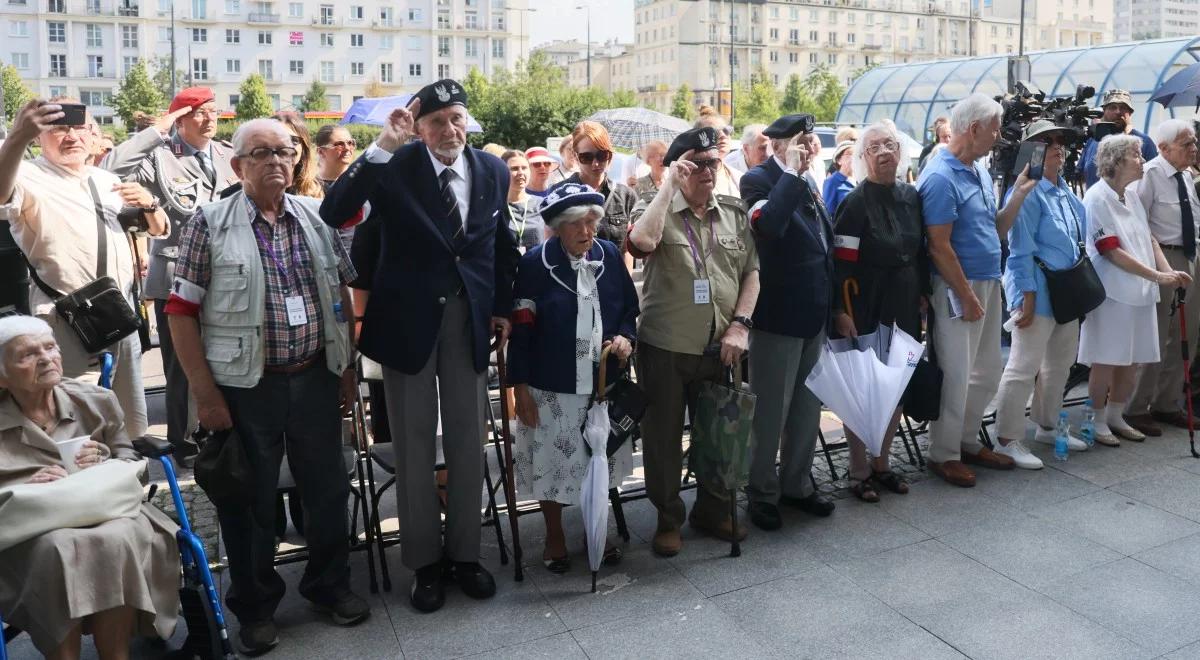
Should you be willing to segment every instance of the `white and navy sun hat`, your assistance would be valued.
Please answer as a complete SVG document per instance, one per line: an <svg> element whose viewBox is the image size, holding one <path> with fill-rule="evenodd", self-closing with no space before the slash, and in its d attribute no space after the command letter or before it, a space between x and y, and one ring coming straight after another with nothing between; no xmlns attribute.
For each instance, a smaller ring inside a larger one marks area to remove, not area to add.
<svg viewBox="0 0 1200 660"><path fill-rule="evenodd" d="M565 210L572 207L596 205L603 206L605 200L604 196L586 184L568 181L564 181L550 188L542 199L539 209L540 215L547 225L553 228L557 226L556 218Z"/></svg>

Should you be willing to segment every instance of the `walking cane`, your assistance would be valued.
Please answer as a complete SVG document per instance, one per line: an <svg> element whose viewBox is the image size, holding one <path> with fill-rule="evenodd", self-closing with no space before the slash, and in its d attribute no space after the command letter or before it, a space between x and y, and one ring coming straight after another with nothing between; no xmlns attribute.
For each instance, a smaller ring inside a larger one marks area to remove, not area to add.
<svg viewBox="0 0 1200 660"><path fill-rule="evenodd" d="M519 527L514 478L514 466L512 450L512 439L509 404L505 392L507 380L506 362L504 349L497 338L496 353L500 393L502 440L504 455L505 494L512 537L514 564L514 579L519 582L523 580L522 550L519 534Z"/></svg>
<svg viewBox="0 0 1200 660"><path fill-rule="evenodd" d="M1188 425L1189 447L1193 458L1200 458L1195 446L1195 433L1193 417L1193 407L1191 381L1189 376L1190 368L1190 356L1186 320L1186 290L1182 287L1175 289L1175 294L1171 310L1172 315L1178 312L1180 325L1182 356L1184 367L1184 393L1186 401L1186 408Z"/></svg>

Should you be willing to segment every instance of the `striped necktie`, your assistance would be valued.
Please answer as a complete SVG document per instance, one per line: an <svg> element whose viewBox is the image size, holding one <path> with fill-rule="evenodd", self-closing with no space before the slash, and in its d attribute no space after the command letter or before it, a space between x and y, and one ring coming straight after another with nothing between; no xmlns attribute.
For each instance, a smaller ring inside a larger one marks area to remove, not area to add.
<svg viewBox="0 0 1200 660"><path fill-rule="evenodd" d="M443 170L439 176L441 197L446 211L443 220L443 229L452 240L457 239L463 230L461 215L459 211L457 198L451 186L455 176L455 172L448 168Z"/></svg>

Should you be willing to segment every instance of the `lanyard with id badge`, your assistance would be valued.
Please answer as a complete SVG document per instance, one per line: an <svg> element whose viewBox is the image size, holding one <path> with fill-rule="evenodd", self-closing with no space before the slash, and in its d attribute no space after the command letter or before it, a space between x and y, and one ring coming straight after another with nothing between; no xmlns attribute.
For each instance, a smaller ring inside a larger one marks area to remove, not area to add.
<svg viewBox="0 0 1200 660"><path fill-rule="evenodd" d="M711 256L716 242L714 226L712 219L708 217L708 224L710 236L710 243L702 261L697 245L697 238L691 227L691 223L684 216L683 221L689 246L695 263L697 279L693 279L693 290L694 304L710 304L712 300L711 283L707 275L707 259Z"/></svg>
<svg viewBox="0 0 1200 660"><path fill-rule="evenodd" d="M290 271L278 257L271 243L267 241L260 231L258 227L252 224L254 232L261 245L266 251L282 277L286 287L285 304L289 327L305 325L308 321L304 299L302 295L290 295L293 288L293 272L299 278L299 270L298 259L294 249L289 249L291 270Z"/></svg>

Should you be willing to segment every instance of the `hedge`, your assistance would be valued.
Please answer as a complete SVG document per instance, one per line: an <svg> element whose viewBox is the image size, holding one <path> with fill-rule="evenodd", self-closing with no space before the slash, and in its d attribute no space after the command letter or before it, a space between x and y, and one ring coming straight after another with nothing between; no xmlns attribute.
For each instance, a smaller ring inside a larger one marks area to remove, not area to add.
<svg viewBox="0 0 1200 660"><path fill-rule="evenodd" d="M376 139L381 131L381 127L356 124L349 124L345 126L360 148L364 148ZM229 141L240 122L236 120L219 120L215 139ZM329 122L310 119L306 121L310 134L314 136L321 126Z"/></svg>

